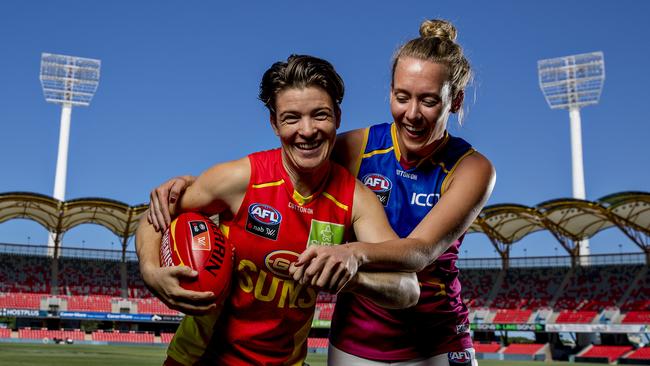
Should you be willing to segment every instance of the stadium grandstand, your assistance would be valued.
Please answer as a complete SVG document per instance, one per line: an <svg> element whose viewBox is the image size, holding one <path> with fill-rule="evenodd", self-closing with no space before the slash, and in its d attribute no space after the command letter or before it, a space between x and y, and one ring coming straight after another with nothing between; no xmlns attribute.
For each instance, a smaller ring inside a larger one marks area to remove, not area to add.
<svg viewBox="0 0 650 366"><path fill-rule="evenodd" d="M534 207L510 204L486 206L468 232L486 234L501 258L459 258L463 296L470 309L470 319L478 358L514 360L570 360L592 362L650 364L650 279L648 271L650 260L650 193L623 192L592 201L562 199L544 202ZM0 243L0 342L68 342L98 344L168 344L182 315L166 307L148 291L140 277L135 253L127 250L126 245L147 206L132 206L112 200L95 198L60 201L47 196L31 193L0 193L0 223L13 219L33 220L55 235L54 246ZM122 244L121 251L64 247L59 244L65 232L79 225L89 223L104 226L116 235ZM618 228L640 248L641 252L582 256L578 243L608 228ZM510 247L525 236L541 230L548 230L566 251L563 256L514 258L510 256ZM309 345L310 351L325 353L328 345L327 335L336 300L334 295L321 293L318 298ZM532 340L521 342L512 335L521 332L532 334ZM567 342L562 334L569 334L573 341Z"/></svg>

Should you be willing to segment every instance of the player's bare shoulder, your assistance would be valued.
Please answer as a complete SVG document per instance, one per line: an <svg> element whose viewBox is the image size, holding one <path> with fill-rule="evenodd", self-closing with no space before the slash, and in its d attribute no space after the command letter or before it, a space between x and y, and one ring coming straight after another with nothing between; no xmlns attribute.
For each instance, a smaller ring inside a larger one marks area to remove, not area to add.
<svg viewBox="0 0 650 366"><path fill-rule="evenodd" d="M334 149L332 153L332 159L336 162L347 168L348 170L352 170L356 165L356 164L359 159L362 152L361 150L365 141L367 132L367 128L353 130L337 135L337 137Z"/></svg>
<svg viewBox="0 0 650 366"><path fill-rule="evenodd" d="M458 165L449 178L450 179L448 187L452 187L459 184L480 187L487 191L491 192L496 179L496 171L493 165L488 158L476 151L468 155L461 160Z"/></svg>

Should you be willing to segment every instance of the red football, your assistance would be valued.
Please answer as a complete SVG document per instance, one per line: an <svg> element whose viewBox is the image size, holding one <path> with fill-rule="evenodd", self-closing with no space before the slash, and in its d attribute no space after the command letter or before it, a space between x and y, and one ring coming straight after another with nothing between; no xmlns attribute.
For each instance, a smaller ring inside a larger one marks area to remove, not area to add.
<svg viewBox="0 0 650 366"><path fill-rule="evenodd" d="M210 218L198 213L189 212L181 214L171 222L163 237L160 253L161 266L175 266L182 265L190 267L198 272L198 276L191 280L182 280L180 284L185 289L195 291L212 291L217 297L217 303L227 296L232 272L232 248L229 242L219 228Z"/></svg>

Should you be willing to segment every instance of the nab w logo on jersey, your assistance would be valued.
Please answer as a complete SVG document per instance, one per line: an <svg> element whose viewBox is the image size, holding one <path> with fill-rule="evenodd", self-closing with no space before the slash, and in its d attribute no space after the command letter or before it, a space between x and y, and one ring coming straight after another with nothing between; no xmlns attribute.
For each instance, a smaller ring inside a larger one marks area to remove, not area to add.
<svg viewBox="0 0 650 366"><path fill-rule="evenodd" d="M206 223L203 221L189 221L188 223L190 227L192 236L192 250L210 250L210 243L208 229Z"/></svg>
<svg viewBox="0 0 650 366"><path fill-rule="evenodd" d="M457 352L450 352L448 353L448 357L449 365L452 366L463 366L468 365L468 366L472 364L472 361L470 352L466 351L459 351Z"/></svg>
<svg viewBox="0 0 650 366"><path fill-rule="evenodd" d="M363 183L373 191L377 196L383 206L386 206L389 200L392 187L392 182L386 177L380 174L376 173L370 173L372 174L365 175L362 179Z"/></svg>
<svg viewBox="0 0 650 366"><path fill-rule="evenodd" d="M282 217L278 210L266 204L254 203L249 206L248 211L248 216L246 226L246 231L265 238L273 240L277 240L277 238Z"/></svg>

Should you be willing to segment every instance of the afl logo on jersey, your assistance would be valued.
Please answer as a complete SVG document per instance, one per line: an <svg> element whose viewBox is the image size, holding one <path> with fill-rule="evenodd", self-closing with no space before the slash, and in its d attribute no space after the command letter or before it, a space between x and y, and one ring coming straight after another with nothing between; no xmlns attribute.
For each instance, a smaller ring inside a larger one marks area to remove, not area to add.
<svg viewBox="0 0 650 366"><path fill-rule="evenodd" d="M248 216L246 226L246 231L265 238L273 240L277 240L277 238L282 217L278 210L266 204L254 203L249 206L248 211Z"/></svg>
<svg viewBox="0 0 650 366"><path fill-rule="evenodd" d="M465 350L464 351L452 352L448 352L448 357L449 365L452 366L462 366L466 365L468 366L472 364L472 360L470 352L469 352Z"/></svg>
<svg viewBox="0 0 650 366"><path fill-rule="evenodd" d="M389 200L392 187L392 182L386 177L380 174L376 173L366 174L362 179L363 183L375 193L383 206L386 206Z"/></svg>
<svg viewBox="0 0 650 366"><path fill-rule="evenodd" d="M268 270L275 275L279 277L287 279L291 279L291 276L289 272L289 268L291 264L297 261L299 254L295 252L286 250L279 250L269 253L265 258L265 264Z"/></svg>

